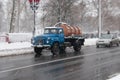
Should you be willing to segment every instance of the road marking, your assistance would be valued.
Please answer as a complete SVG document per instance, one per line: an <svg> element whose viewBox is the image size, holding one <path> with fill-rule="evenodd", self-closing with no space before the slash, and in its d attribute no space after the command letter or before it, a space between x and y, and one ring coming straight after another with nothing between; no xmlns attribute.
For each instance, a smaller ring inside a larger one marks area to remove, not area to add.
<svg viewBox="0 0 120 80"><path fill-rule="evenodd" d="M92 54L82 55L70 57L61 59L54 60L46 62L34 64L32 65L25 66L12 69L0 71L0 73L3 73L17 70L28 68L36 66L38 66L51 63L62 61L73 59L77 58L90 56L95 55L101 54L105 54L105 52L113 51L114 49L113 50L109 50L98 52Z"/></svg>

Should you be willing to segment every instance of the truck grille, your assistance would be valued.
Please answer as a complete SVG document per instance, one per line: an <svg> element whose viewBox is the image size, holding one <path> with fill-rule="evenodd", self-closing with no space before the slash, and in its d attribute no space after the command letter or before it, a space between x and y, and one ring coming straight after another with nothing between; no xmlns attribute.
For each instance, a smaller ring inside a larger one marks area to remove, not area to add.
<svg viewBox="0 0 120 80"><path fill-rule="evenodd" d="M40 39L39 42L39 43L41 46L44 42L44 40Z"/></svg>

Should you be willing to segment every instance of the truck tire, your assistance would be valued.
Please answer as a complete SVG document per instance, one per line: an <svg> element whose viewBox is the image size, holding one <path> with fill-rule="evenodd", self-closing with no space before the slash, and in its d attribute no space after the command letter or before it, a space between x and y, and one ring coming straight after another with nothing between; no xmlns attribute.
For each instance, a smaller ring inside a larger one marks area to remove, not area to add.
<svg viewBox="0 0 120 80"><path fill-rule="evenodd" d="M51 51L53 55L54 57L54 55L59 54L60 50L59 45L59 43L54 43L52 47L51 46Z"/></svg>
<svg viewBox="0 0 120 80"><path fill-rule="evenodd" d="M36 54L37 55L41 55L42 49L43 48L34 47L34 51Z"/></svg>
<svg viewBox="0 0 120 80"><path fill-rule="evenodd" d="M74 46L73 48L75 49L73 50L77 52L81 50L81 46Z"/></svg>
<svg viewBox="0 0 120 80"><path fill-rule="evenodd" d="M65 52L66 46L63 44L61 44L60 47L60 54L66 53Z"/></svg>
<svg viewBox="0 0 120 80"><path fill-rule="evenodd" d="M76 51L77 52L81 50L81 45L80 41L77 41L73 47L75 52Z"/></svg>
<svg viewBox="0 0 120 80"><path fill-rule="evenodd" d="M119 48L119 43L117 43L116 44Z"/></svg>

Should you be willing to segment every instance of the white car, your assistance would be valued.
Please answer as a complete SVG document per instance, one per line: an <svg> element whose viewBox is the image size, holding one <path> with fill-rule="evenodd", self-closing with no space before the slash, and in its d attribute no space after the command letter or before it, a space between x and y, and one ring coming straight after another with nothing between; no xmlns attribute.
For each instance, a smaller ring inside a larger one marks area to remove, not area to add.
<svg viewBox="0 0 120 80"><path fill-rule="evenodd" d="M100 36L102 37L98 39L96 43L96 47L99 48L101 46L110 47L114 45L119 46L119 39L111 34L104 34Z"/></svg>

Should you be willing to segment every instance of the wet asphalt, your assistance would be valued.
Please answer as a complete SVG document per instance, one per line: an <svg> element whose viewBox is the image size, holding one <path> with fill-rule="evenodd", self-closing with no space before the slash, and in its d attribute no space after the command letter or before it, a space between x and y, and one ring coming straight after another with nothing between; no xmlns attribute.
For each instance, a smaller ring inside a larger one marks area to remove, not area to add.
<svg viewBox="0 0 120 80"><path fill-rule="evenodd" d="M72 48L67 48L66 53L55 56L52 56L50 52L51 51L43 51L42 56L34 57L34 54L21 55L17 56L1 57L0 60L0 80L106 80L108 79L113 75L117 73L120 73L120 47L102 48L97 48L94 46L89 46L87 47L83 47L81 51L79 52L74 52Z"/></svg>

